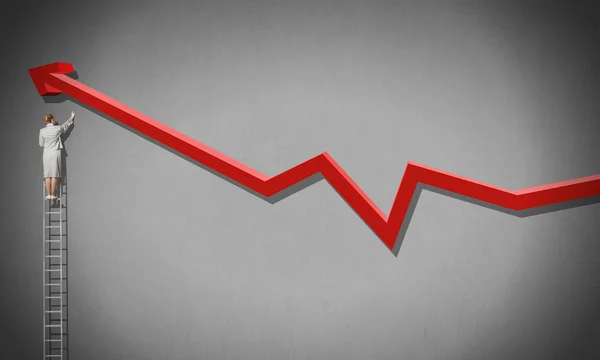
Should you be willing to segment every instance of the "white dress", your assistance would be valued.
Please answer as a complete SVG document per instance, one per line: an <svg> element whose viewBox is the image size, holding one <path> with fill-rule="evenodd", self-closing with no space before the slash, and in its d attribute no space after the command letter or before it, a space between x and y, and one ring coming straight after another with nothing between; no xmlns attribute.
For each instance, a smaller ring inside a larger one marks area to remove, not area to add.
<svg viewBox="0 0 600 360"><path fill-rule="evenodd" d="M62 161L61 153L61 149L57 150L48 150L43 152L43 177L46 178L50 177L51 178L61 178L61 159Z"/></svg>
<svg viewBox="0 0 600 360"><path fill-rule="evenodd" d="M39 136L39 145L44 148L43 153L43 178L62 178L61 165L62 156L61 155L63 147L61 136L69 127L73 123L73 119L71 118L61 125L47 124L45 128L40 129Z"/></svg>

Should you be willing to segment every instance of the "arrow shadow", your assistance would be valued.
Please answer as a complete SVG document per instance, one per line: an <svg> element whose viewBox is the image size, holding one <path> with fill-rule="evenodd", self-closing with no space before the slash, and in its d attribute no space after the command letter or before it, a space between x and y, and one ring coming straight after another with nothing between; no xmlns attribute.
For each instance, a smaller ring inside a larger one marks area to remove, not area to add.
<svg viewBox="0 0 600 360"><path fill-rule="evenodd" d="M591 197L562 202L546 206L518 211L509 209L441 189L422 183L418 183L412 196L410 204L403 221L401 228L391 251L397 257L406 234L422 191L427 190L432 192L510 215L522 218L579 207L593 204L600 203L600 196ZM317 173L269 197L263 195L233 180L197 161L180 153L144 134L122 123L86 104L65 94L61 94L54 96L42 96L43 100L47 103L60 103L69 100L97 115L121 127L199 167L243 190L270 203L275 204L316 183L325 178L321 173ZM74 79L78 79L76 72L67 75ZM370 228L368 224L359 216L365 225Z"/></svg>
<svg viewBox="0 0 600 360"><path fill-rule="evenodd" d="M198 161L186 155L180 153L175 150L136 130L122 123L86 104L63 93L55 96L42 96L43 100L47 103L61 103L68 100L109 121L137 135L146 140L199 167L249 193L270 203L275 204L312 185L325 178L321 173L317 173L279 192L268 197L258 192L229 178Z"/></svg>
<svg viewBox="0 0 600 360"><path fill-rule="evenodd" d="M399 251L407 231L419 198L422 191L425 190L479 206L521 218L525 218L533 216L590 205L600 203L600 196L596 196L566 201L545 206L521 210L513 210L455 193L422 183L418 183L410 204L407 213L392 251L395 256L398 256Z"/></svg>

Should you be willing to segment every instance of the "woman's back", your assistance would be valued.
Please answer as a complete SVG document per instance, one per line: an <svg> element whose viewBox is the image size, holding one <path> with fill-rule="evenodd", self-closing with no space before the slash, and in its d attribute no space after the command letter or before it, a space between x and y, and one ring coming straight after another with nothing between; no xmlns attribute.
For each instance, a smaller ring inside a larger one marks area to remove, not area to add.
<svg viewBox="0 0 600 360"><path fill-rule="evenodd" d="M62 125L51 123L47 124L45 128L40 129L39 134L39 145L44 148L44 151L49 150L59 150L64 148L62 143L61 136L69 127L73 122L73 116Z"/></svg>
<svg viewBox="0 0 600 360"><path fill-rule="evenodd" d="M58 150L63 148L62 142L60 136L62 133L61 127L57 125L49 124L40 130L40 146L44 146L44 150Z"/></svg>

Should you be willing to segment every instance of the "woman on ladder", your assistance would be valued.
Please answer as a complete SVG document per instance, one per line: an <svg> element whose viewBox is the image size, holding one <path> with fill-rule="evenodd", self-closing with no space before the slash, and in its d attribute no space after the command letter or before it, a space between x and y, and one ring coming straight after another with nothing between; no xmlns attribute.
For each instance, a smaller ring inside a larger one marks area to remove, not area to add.
<svg viewBox="0 0 600 360"><path fill-rule="evenodd" d="M50 200L57 199L56 194L58 179L62 178L61 173L61 154L63 147L61 136L73 123L75 114L72 110L71 116L64 124L59 125L52 114L48 114L44 116L44 121L48 124L43 128L39 130L39 144L43 149L43 173L47 195L45 199Z"/></svg>

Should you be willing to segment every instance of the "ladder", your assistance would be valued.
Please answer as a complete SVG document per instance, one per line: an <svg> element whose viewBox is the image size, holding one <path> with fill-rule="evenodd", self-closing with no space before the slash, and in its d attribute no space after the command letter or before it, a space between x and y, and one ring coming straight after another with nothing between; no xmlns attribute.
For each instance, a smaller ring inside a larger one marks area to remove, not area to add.
<svg viewBox="0 0 600 360"><path fill-rule="evenodd" d="M67 325L67 267L66 208L66 183L60 182L57 188L57 200L45 200L45 184L42 180L43 218L43 312L44 317L43 326L43 347L43 360L68 360Z"/></svg>

